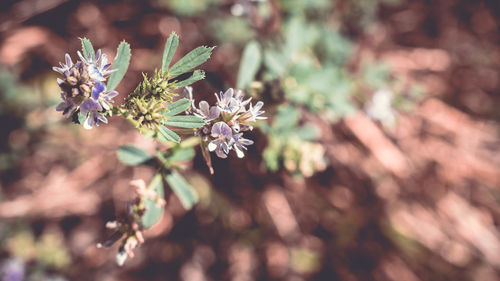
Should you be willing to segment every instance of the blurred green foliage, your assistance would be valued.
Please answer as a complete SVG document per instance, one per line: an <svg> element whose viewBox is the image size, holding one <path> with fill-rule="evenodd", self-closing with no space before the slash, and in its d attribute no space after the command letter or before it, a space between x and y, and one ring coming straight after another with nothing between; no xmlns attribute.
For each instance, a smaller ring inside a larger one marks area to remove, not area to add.
<svg viewBox="0 0 500 281"><path fill-rule="evenodd" d="M321 268L321 262L320 258L321 258L319 253L308 249L298 248L291 248L291 258L290 262L293 269L298 272L308 274L313 273L317 271Z"/></svg>
<svg viewBox="0 0 500 281"><path fill-rule="evenodd" d="M58 95L57 84L53 83L54 76L45 74L39 76L26 83L20 83L16 73L12 70L0 64L0 125L0 134L4 136L0 141L0 174L9 174L9 171L15 168L19 160L29 152L26 148L26 144L41 130L55 124L55 119L47 118L45 110L53 106L56 102ZM16 131L15 138L10 134Z"/></svg>
<svg viewBox="0 0 500 281"><path fill-rule="evenodd" d="M280 91L284 92L284 99L277 99L278 105L272 126L261 126L269 137L269 144L264 153L265 165L271 170L276 170L283 166L289 171L307 176L325 168L324 160L320 157L325 151L317 141L319 137L301 133L308 129L303 123L311 122L301 112L308 111L328 122L333 123L370 103L373 93L386 88L402 101L413 95L400 97L410 92L390 74L390 69L382 62L368 60L354 52L356 44L341 32L350 23L341 21L336 14L338 10L335 1L322 0L296 1L279 1L280 8L283 9L282 19L284 23L276 36L261 38L257 37L245 45L239 69L238 86L263 94L264 87L252 88L257 80L264 85L279 84ZM356 10L361 8L372 23L378 4L394 1L371 1L371 3L347 1L344 8ZM267 2L261 2L260 6L272 5ZM393 109L377 106L383 110ZM353 67L354 62L360 66ZM389 102L388 107L394 106Z"/></svg>
<svg viewBox="0 0 500 281"><path fill-rule="evenodd" d="M255 31L251 27L249 23L246 19L240 17L232 16L221 18L215 18L209 22L209 26L212 32L216 39L220 42L231 42L237 44L243 44L247 42L256 36Z"/></svg>
<svg viewBox="0 0 500 281"><path fill-rule="evenodd" d="M35 238L32 232L25 230L21 230L12 233L10 237L5 241L7 249L11 255L26 262L33 261L43 268L53 268L61 270L67 267L71 262L71 258L70 254L59 234L48 231L43 233L39 238Z"/></svg>
<svg viewBox="0 0 500 281"><path fill-rule="evenodd" d="M208 10L212 6L220 2L219 0L153 0L160 6L165 7L170 9L180 16L193 16L204 12Z"/></svg>
<svg viewBox="0 0 500 281"><path fill-rule="evenodd" d="M313 124L300 125L300 110L289 104L278 107L278 111L274 117L274 121L272 125L264 123L260 126L263 131L269 138L269 144L263 155L267 167L272 171L278 170L282 164L291 172L297 175L312 176L316 171L320 171L326 169L326 160L324 157L324 150L320 144L314 142L319 136L318 130Z"/></svg>

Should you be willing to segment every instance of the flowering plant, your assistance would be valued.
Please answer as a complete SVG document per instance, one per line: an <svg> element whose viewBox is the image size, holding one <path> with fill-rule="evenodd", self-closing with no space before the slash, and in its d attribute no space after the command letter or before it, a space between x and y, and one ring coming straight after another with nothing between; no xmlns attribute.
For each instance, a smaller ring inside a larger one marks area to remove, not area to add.
<svg viewBox="0 0 500 281"><path fill-rule="evenodd" d="M239 158L244 157L244 152L254 141L244 138L243 133L252 129L256 121L264 119L263 102L251 103L251 98L245 99L243 91L229 89L216 95L217 103L211 107L207 101L200 101L196 107L193 97L193 90L189 85L205 78L205 73L201 70L194 70L187 79L181 79L188 72L197 67L209 59L213 49L205 46L197 47L171 66L172 59L179 43L178 36L172 32L165 45L161 69L157 69L151 77L146 74L133 92L129 94L121 105L115 105L113 99L119 94L115 89L123 78L130 62L131 52L129 44L123 42L118 46L117 55L112 64L108 62L108 57L99 50L95 53L90 40L82 38L82 52L77 52L79 60L74 63L70 55L66 53L65 62L52 69L62 75L57 81L61 90L62 102L55 108L68 118L88 130L107 123L110 116L119 116L125 118L141 133L167 145L168 149L164 151L158 150L152 155L134 146L124 145L117 150L118 158L124 163L130 165L150 165L158 170L148 186L143 180L132 181L131 185L136 187L136 200L129 204L126 214L114 221L106 223L106 227L114 231L112 235L97 246L106 248L121 240L121 245L115 260L121 266L128 257L133 257L133 249L144 242L142 231L152 226L160 219L164 209L165 201L164 183L167 183L186 209L190 208L198 201L196 192L183 177L180 172L183 168L183 162L194 157L194 146L200 145L203 156L212 175L214 171L211 163L210 152L221 158L227 158L230 151L234 150ZM179 98L175 90L183 88L183 97ZM183 139L179 135L192 135Z"/></svg>

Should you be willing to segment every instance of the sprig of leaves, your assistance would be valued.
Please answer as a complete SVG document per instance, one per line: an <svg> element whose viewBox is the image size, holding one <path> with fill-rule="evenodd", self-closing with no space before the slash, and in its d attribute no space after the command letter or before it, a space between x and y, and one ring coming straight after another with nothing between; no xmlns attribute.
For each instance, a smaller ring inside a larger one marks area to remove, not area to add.
<svg viewBox="0 0 500 281"><path fill-rule="evenodd" d="M195 155L193 148L181 145L177 145L164 152L158 152L156 165L164 167L153 177L147 189L154 190L159 197L163 198L165 193L163 181L165 181L181 202L186 209L190 209L198 200L198 195L193 187L185 180L181 174L174 170L174 167L179 167L178 163L192 159ZM126 145L119 148L117 154L120 161L127 165L135 166L148 163L151 159L155 158L150 154L135 146ZM160 219L164 209L162 206L158 206L153 200L147 199L146 204L146 211L141 219L144 228L150 228Z"/></svg>
<svg viewBox="0 0 500 281"><path fill-rule="evenodd" d="M172 33L167 40L163 53L162 64L162 72L167 73L170 78L175 78L197 67L207 61L210 57L214 47L200 46L191 51L179 60L170 68L170 65L179 43L178 34ZM188 78L182 81L176 80L176 87L179 88L187 86L205 78L205 73L201 70L197 70Z"/></svg>

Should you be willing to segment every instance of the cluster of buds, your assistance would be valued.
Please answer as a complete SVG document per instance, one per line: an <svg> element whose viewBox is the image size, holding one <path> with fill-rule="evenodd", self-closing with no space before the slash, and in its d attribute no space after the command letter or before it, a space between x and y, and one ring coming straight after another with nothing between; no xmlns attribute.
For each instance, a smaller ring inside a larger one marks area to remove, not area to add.
<svg viewBox="0 0 500 281"><path fill-rule="evenodd" d="M169 83L167 75L161 71L156 70L153 77L149 78L147 75L143 74L143 80L131 94L127 98L123 107L124 116L134 124L136 128L141 129L141 128L153 130L164 122L165 118L163 115L165 104L171 102L176 95L173 91L174 89L173 84Z"/></svg>
<svg viewBox="0 0 500 281"><path fill-rule="evenodd" d="M144 243L144 237L141 230L143 229L141 222L142 217L146 211L145 200L152 200L157 206L164 206L167 202L154 191L146 188L146 183L142 180L134 180L130 184L135 187L135 192L137 196L134 202L129 205L127 215L115 221L107 222L106 224L106 228L114 230L114 234L109 239L102 243L97 244L97 248L108 248L121 239L122 241L116 256L116 261L119 266L123 265L127 257L133 258L134 256L133 250L140 244ZM122 237L126 237L123 240Z"/></svg>
<svg viewBox="0 0 500 281"><path fill-rule="evenodd" d="M62 91L61 95L62 101L55 110L60 111L68 118L77 116L78 112L85 117L84 128L91 129L94 125L98 126L100 122L107 123L106 113L110 112L112 106L113 98L119 94L115 91L107 91L105 82L108 75L115 71L110 68L106 54L101 54L101 50L98 50L94 58L87 59L78 51L79 60L74 64L69 54L65 54L65 63L60 63L60 67L53 67L53 70L63 75L63 79L58 78L57 81Z"/></svg>
<svg viewBox="0 0 500 281"><path fill-rule="evenodd" d="M254 129L252 125L258 120L265 119L268 117L260 116L265 112L261 110L264 103L260 101L253 105L251 103L251 98L244 100L244 93L239 90L235 91L231 88L226 91L219 94L215 94L217 100L216 105L211 106L205 101L200 101L198 107L195 106L191 87L185 87L184 92L184 96L191 100L191 107L187 113L192 114L205 120L206 125L197 130L195 134L201 136L202 142L202 149L207 149L211 152L215 152L218 157L222 158L226 158L230 151L234 150L239 158L244 158L244 150L248 150L246 146L253 144L253 141L243 137L243 132Z"/></svg>

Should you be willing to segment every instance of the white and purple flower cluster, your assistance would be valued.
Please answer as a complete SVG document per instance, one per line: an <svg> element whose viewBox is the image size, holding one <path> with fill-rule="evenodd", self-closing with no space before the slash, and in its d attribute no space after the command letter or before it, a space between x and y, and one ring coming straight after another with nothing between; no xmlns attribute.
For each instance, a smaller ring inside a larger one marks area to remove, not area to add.
<svg viewBox="0 0 500 281"><path fill-rule="evenodd" d="M53 67L53 70L63 75L63 79L57 77L57 81L62 91L61 96L63 101L57 106L56 110L61 111L67 118L72 117L79 112L85 117L84 128L88 129L99 125L99 121L107 123L107 119L104 115L107 111L111 110L113 99L119 93L115 91L107 91L105 82L108 75L115 71L110 69L110 64L106 55L101 53L99 49L94 58L86 59L78 50L79 61L73 63L69 54L65 54L65 63L60 63L60 67Z"/></svg>
<svg viewBox="0 0 500 281"><path fill-rule="evenodd" d="M263 103L261 100L254 105L251 104L251 98L244 100L244 93L240 90L235 91L231 88L224 92L220 92L220 95L215 94L217 100L216 105L210 106L208 102L204 101L200 101L197 108L192 97L192 87L185 87L184 94L187 98L191 100L191 107L188 112L205 120L206 125L198 130L196 134L201 136L203 143L210 152L215 152L218 157L223 158L227 158L230 150L234 150L239 158L244 158L244 150L247 150L246 146L253 144L253 141L243 137L243 132L248 131L253 129L253 125L257 120L268 119L261 115L265 112L261 110Z"/></svg>

